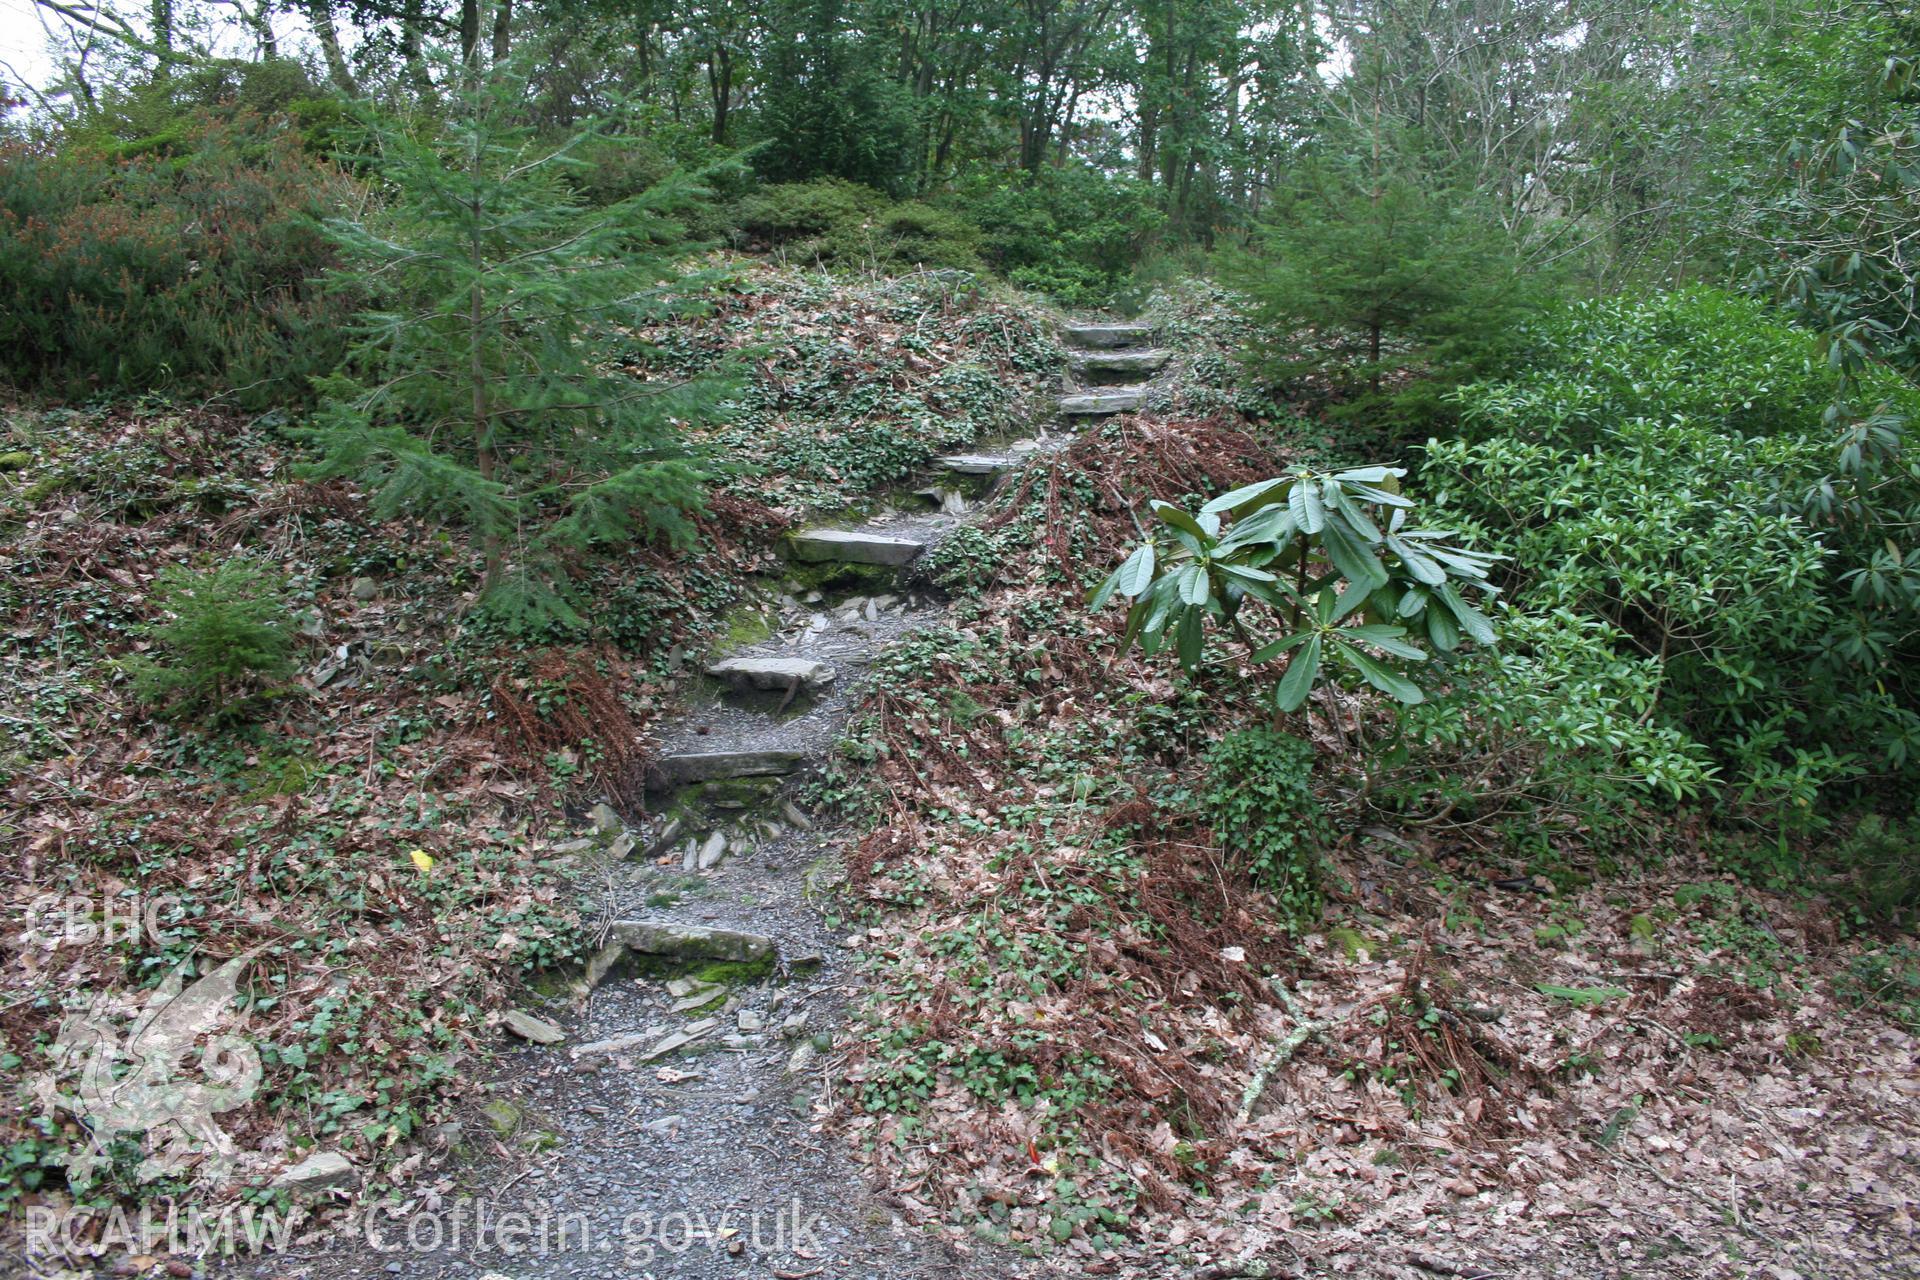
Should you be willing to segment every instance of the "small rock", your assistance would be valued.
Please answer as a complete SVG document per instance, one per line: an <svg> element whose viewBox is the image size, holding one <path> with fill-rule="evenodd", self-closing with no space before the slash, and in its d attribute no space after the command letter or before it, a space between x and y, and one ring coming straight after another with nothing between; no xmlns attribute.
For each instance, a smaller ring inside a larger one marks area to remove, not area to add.
<svg viewBox="0 0 1920 1280"><path fill-rule="evenodd" d="M350 646L340 645L330 652L329 656L316 665L310 672L310 679L316 689L323 688L339 676L346 668L350 660Z"/></svg>
<svg viewBox="0 0 1920 1280"><path fill-rule="evenodd" d="M727 987L720 983L694 983L691 989L680 993L680 997L671 1007L672 1013L684 1013L704 1009L727 994Z"/></svg>
<svg viewBox="0 0 1920 1280"><path fill-rule="evenodd" d="M566 1036L561 1028L551 1022L517 1009L510 1009L504 1014L503 1021L508 1030L523 1039L542 1045L550 1045L562 1042Z"/></svg>
<svg viewBox="0 0 1920 1280"><path fill-rule="evenodd" d="M691 1044L698 1038L685 1032L676 1032L659 1041L643 1055L642 1061L650 1061L665 1056Z"/></svg>
<svg viewBox="0 0 1920 1280"><path fill-rule="evenodd" d="M811 1043L803 1043L794 1050L788 1061L786 1069L789 1074L798 1074L806 1070L810 1066L817 1056L817 1052Z"/></svg>
<svg viewBox="0 0 1920 1280"><path fill-rule="evenodd" d="M642 1127L643 1132L651 1136L670 1138L676 1136L679 1129L685 1125L684 1117L676 1114L658 1118L644 1123Z"/></svg>
<svg viewBox="0 0 1920 1280"><path fill-rule="evenodd" d="M675 815L656 828L647 838L645 851L648 856L656 856L671 846L677 843L684 831L684 822L680 816Z"/></svg>
<svg viewBox="0 0 1920 1280"><path fill-rule="evenodd" d="M792 1039L804 1034L808 1023L808 1014L804 1011L787 1017L783 1022L780 1033L783 1038Z"/></svg>
<svg viewBox="0 0 1920 1280"><path fill-rule="evenodd" d="M683 848L681 862L683 872L693 872L698 867L699 846L698 841L690 838Z"/></svg>
<svg viewBox="0 0 1920 1280"><path fill-rule="evenodd" d="M614 860L624 860L632 854L635 846L634 836L629 832L623 830L614 840L608 851L608 856Z"/></svg>
<svg viewBox="0 0 1920 1280"><path fill-rule="evenodd" d="M590 990L598 986L608 972L625 958L627 949L625 945L616 941L603 946L589 961L585 975L586 987Z"/></svg>
<svg viewBox="0 0 1920 1280"><path fill-rule="evenodd" d="M350 590L354 599L363 602L373 601L378 596L378 584L370 577L361 576L353 579Z"/></svg>
<svg viewBox="0 0 1920 1280"><path fill-rule="evenodd" d="M740 1032L749 1034L763 1031L765 1023L762 1015L752 1009L740 1009L736 1016L737 1025Z"/></svg>
<svg viewBox="0 0 1920 1280"><path fill-rule="evenodd" d="M728 840L725 833L716 831L710 834L699 848L696 861L696 865L699 870L707 870L717 865L724 857L728 850Z"/></svg>
<svg viewBox="0 0 1920 1280"><path fill-rule="evenodd" d="M793 800L783 798L780 804L780 814L789 826L802 831L813 830L814 822Z"/></svg>
<svg viewBox="0 0 1920 1280"><path fill-rule="evenodd" d="M594 804L588 815L588 821L594 830L603 835L612 835L621 831L624 825L617 812L609 805L604 802Z"/></svg>
<svg viewBox="0 0 1920 1280"><path fill-rule="evenodd" d="M317 1191L351 1184L356 1177L353 1165L345 1156L335 1152L322 1152L312 1156L282 1173L274 1179L274 1185L287 1187L296 1191Z"/></svg>
<svg viewBox="0 0 1920 1280"><path fill-rule="evenodd" d="M571 1056L576 1061L586 1058L624 1053L655 1041L661 1033L661 1028L649 1028L643 1031L611 1037L579 1046L573 1050Z"/></svg>

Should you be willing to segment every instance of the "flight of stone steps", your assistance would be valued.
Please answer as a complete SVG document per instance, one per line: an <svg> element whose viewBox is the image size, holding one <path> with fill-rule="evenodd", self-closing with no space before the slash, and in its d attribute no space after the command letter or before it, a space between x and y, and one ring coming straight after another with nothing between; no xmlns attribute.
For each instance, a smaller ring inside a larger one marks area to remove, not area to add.
<svg viewBox="0 0 1920 1280"><path fill-rule="evenodd" d="M1144 401L1152 378L1169 364L1171 352L1148 345L1155 334L1151 326L1135 323L1070 324L1062 332L1069 349L1067 392L1057 402L1058 415L1069 425L1087 420L1137 410ZM1017 442L1003 451L948 455L935 460L950 476L996 479L1014 470L1033 454L1046 451L1058 437Z"/></svg>
<svg viewBox="0 0 1920 1280"><path fill-rule="evenodd" d="M1081 389L1062 397L1059 412L1070 417L1096 417L1136 411L1146 398L1151 378L1167 365L1171 352L1146 345L1153 336L1153 329L1143 324L1099 324L1069 327L1064 333L1070 348L1069 374Z"/></svg>
<svg viewBox="0 0 1920 1280"><path fill-rule="evenodd" d="M1070 357L1057 410L1028 437L934 460L919 494L858 527L818 527L793 533L784 544L785 567L727 623L743 638L683 685L661 727L643 812L620 813L603 803L590 814L596 832L555 850L579 864L605 899L597 949L578 977L571 1006L509 1011L504 1026L553 1055L488 1084L514 1117L536 1116L555 1153L523 1171L543 1205L595 1223L594 1238L617 1239L637 1207L685 1203L691 1185L712 1205L808 1204L824 1185L848 1189L850 1225L811 1269L776 1274L879 1274L871 1260L902 1261L893 1234L854 1226L886 1221L884 1207L859 1200L858 1180L835 1150L813 1140L805 1097L845 1005L866 933L819 909L819 894L846 872L839 832L820 828L796 776L829 760L858 707L867 672L898 639L939 619L945 607L920 561L1030 458L1065 448L1075 426L1140 407L1148 381L1168 364L1144 325L1092 324L1066 328ZM651 1259L662 1280L710 1280L719 1273L706 1249ZM519 1280L579 1280L578 1260L564 1253L516 1260ZM950 1255L885 1274L947 1275Z"/></svg>
<svg viewBox="0 0 1920 1280"><path fill-rule="evenodd" d="M779 782L825 752L844 721L852 698L841 668L858 669L930 601L914 588L914 566L974 503L1032 457L1064 447L1074 428L1088 421L1137 409L1171 353L1150 345L1154 329L1139 323L1096 323L1067 326L1062 333L1070 353L1054 429L995 448L937 458L929 486L918 492L935 510L882 518L860 528L812 528L789 535L784 549L796 572L781 594L786 619L773 638L710 664L705 673L728 692L711 722L670 730L651 778L662 810L635 833L641 853L671 861L678 851L688 871L703 870L806 821L791 802L777 797ZM798 580L803 576L826 590L810 590Z"/></svg>

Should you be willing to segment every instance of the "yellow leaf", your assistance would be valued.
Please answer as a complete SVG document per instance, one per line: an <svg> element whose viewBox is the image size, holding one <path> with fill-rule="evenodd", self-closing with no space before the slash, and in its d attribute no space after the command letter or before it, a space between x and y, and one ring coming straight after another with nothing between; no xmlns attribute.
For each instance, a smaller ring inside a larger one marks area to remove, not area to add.
<svg viewBox="0 0 1920 1280"><path fill-rule="evenodd" d="M415 849L409 853L410 859L415 867L422 873L430 873L434 865L434 859L422 849Z"/></svg>

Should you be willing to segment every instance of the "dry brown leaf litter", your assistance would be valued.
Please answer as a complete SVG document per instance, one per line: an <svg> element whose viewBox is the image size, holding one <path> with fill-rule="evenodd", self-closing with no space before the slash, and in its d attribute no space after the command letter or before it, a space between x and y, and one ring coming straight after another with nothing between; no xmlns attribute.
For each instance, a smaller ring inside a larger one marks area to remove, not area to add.
<svg viewBox="0 0 1920 1280"><path fill-rule="evenodd" d="M1679 838L1664 863L1556 895L1496 889L1466 843L1418 833L1343 844L1327 929L1292 949L1263 925L1256 895L1198 829L1172 830L1143 803L1111 809L1055 804L1060 789L1021 776L1036 760L1009 744L1008 728L1039 736L1114 718L1109 682L1154 701L1174 696L1164 668L1128 659L1110 669L1083 627L1019 619L1071 616L1096 572L1058 500L1063 484L1095 490L1086 524L1105 557L1139 536L1127 510L1268 475L1279 461L1224 424L1128 422L1027 473L999 519L1028 513L1031 545L980 608L1043 670L1042 691L948 667L883 689L874 702L888 810L851 862L870 896L889 905L867 943L877 957L872 1032L854 1044L837 1121L904 1205L959 1237L978 1230L1075 1260L1090 1274L1197 1274L1818 1276L1919 1275L1913 1231L1920 1180L1920 1059L1909 1031L1842 996L1845 964L1873 939L1843 944L1825 906L1735 886ZM1045 1094L1026 1102L970 1088L960 1068L968 1051L1014 1051L1021 1043L1044 1084L1066 1061L1097 1061L1108 1083L1068 1117ZM1085 948L1084 972L1062 982L956 966L952 939L985 919L1003 936L1059 936ZM870 1114L862 1091L896 1080L902 1058L887 1030L907 1026L948 1052L920 1106ZM1126 825L1137 881L1083 869L1106 824ZM1317 1028L1275 1072L1244 1121L1235 1106L1278 1045L1307 1024ZM1082 884L1094 904L1077 919L1013 890L1039 877L1050 889ZM1762 975L1728 938L1728 912L1777 943ZM962 722L943 711L956 685L986 710ZM1048 815L1022 832L984 820L1011 811Z"/></svg>

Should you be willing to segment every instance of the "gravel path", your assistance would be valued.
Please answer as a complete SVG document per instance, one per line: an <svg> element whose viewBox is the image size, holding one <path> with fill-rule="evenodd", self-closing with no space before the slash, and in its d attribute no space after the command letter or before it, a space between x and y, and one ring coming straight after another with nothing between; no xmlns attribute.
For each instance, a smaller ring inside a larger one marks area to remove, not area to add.
<svg viewBox="0 0 1920 1280"><path fill-rule="evenodd" d="M625 961L526 1011L553 1024L565 1038L550 1047L515 1041L490 1061L489 1100L461 1125L452 1176L394 1212L381 1212L341 1239L281 1253L253 1271L290 1280L393 1275L500 1280L861 1277L867 1280L1009 1277L1035 1265L989 1247L956 1245L907 1223L812 1119L825 1089L835 1087L824 1057L860 991L861 935L831 914L847 835L820 826L798 807L799 777L717 784L630 834L640 851L624 859L582 853L580 884L599 891L606 918L737 931L770 939L778 959L767 973ZM803 751L810 765L823 760L849 719L874 656L909 630L936 622L944 610L907 570L897 586L817 595L789 589L772 636L734 656L805 658L831 663L836 676L815 698L784 707L779 694L723 695L717 683L691 693L661 743L663 756L748 749ZM918 516L886 512L859 530L935 543L966 518L943 510ZM699 855L720 829L728 851L707 866ZM1047 452L1068 438L1044 435L1023 452ZM658 838L676 816L673 839Z"/></svg>
<svg viewBox="0 0 1920 1280"><path fill-rule="evenodd" d="M274 1257L258 1274L324 1280L348 1276L575 1278L817 1276L903 1279L1011 1275L1009 1261L956 1250L906 1223L865 1182L846 1154L814 1128L813 1110L828 1082L823 1054L860 988L860 935L829 915L845 833L793 823L797 778L753 808L782 815L782 832L690 875L675 857L583 861L582 887L598 886L607 917L729 929L771 938L779 958L771 975L741 975L721 988L695 987L693 999L715 992L713 1004L690 1010L679 992L700 979L620 963L595 984L525 1008L565 1032L554 1047L512 1041L490 1062L489 1101L462 1125L454 1186L399 1213L381 1213L318 1251L293 1250ZM797 714L771 715L762 694L744 707L714 692L688 707L663 743L664 753L778 746L820 757L844 728L874 654L901 635L942 616L936 600L903 588L872 610L830 599L786 611L791 627L742 654L815 658L832 663L838 675L819 700ZM950 516L890 520L888 530L932 537L954 526ZM658 1042L693 1030L699 1037L685 1048L653 1058Z"/></svg>

